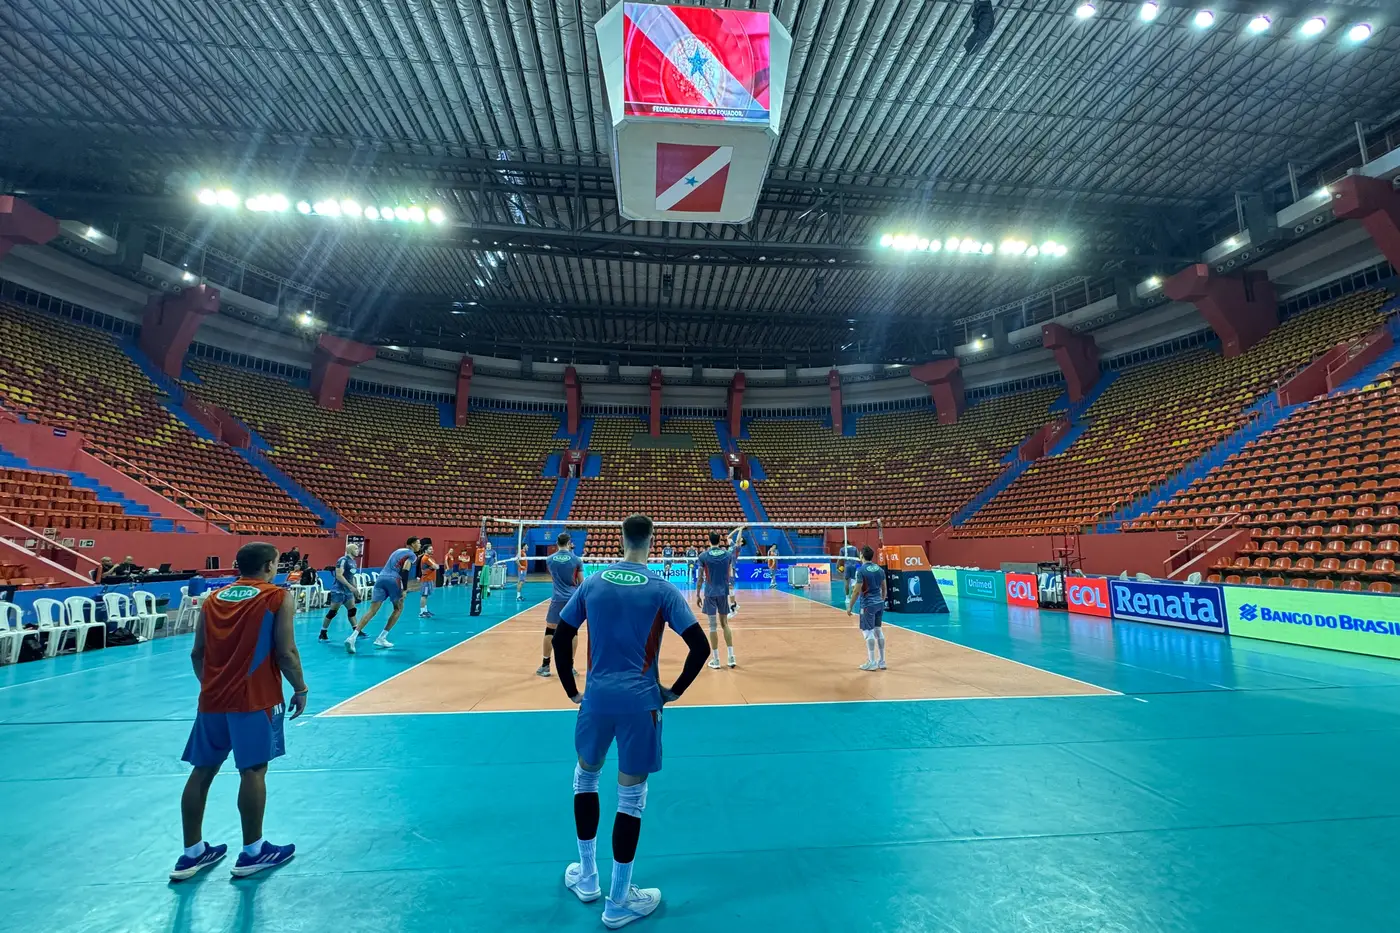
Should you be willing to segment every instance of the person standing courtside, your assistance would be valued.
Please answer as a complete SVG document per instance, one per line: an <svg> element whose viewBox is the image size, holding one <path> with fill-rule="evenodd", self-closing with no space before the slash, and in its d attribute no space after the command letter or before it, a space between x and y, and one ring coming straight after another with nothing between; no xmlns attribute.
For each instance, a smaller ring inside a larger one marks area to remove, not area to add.
<svg viewBox="0 0 1400 933"><path fill-rule="evenodd" d="M582 561L573 553L571 537L568 532L561 532L557 538L557 550L549 559L547 563L553 587L551 599L547 610L542 663L535 673L543 677L549 677L553 637L564 607L583 580Z"/></svg>
<svg viewBox="0 0 1400 933"><path fill-rule="evenodd" d="M875 552L868 544L862 548L863 561L858 567L854 585L847 603L847 616L851 615L856 601L860 601L859 627L865 640L867 649L867 661L859 668L864 671L886 670L885 639L882 624L882 619L886 601L886 579L884 570L874 560Z"/></svg>
<svg viewBox="0 0 1400 933"><path fill-rule="evenodd" d="M344 644L348 653L356 653L356 642L360 634L373 619L385 602L391 603L393 608L383 630L373 643L375 648L390 649L394 646L387 637L397 622L402 610L407 579L420 549L419 539L415 536L407 539L406 545L394 551L381 569L374 584L369 612L352 629Z"/></svg>
<svg viewBox="0 0 1400 933"><path fill-rule="evenodd" d="M735 557L742 542L741 528L731 532L726 546L720 546L720 533L710 532L711 546L701 554L699 560L700 573L696 604L709 619L709 640L713 655L708 665L715 670L721 667L718 645L718 629L722 628L727 649L728 666L732 668L737 665L733 644L733 636L728 620L731 613L730 588Z"/></svg>
<svg viewBox="0 0 1400 933"><path fill-rule="evenodd" d="M596 857L596 837L600 818L599 773L615 740L618 754L618 802L612 837L613 864L610 887L601 919L612 930L648 916L660 905L659 889L638 889L631 881L650 775L662 769L662 706L679 698L703 669L707 640L678 589L647 569L653 534L653 521L644 515L632 515L622 523L624 559L582 582L564 608L554 638L558 677L569 699L580 706L575 730L574 811L579 861L566 866L564 885L586 904L597 900L602 893ZM681 635L689 650L682 672L669 689L660 685L657 665L662 637L667 627ZM590 628L587 691L580 695L572 668L572 654L578 631L586 622Z"/></svg>
<svg viewBox="0 0 1400 933"><path fill-rule="evenodd" d="M357 597L354 580L357 569L356 559L360 552L359 544L347 543L345 553L337 562L333 569L332 585L327 594L327 611L318 637L318 641L329 641L328 630L340 607L344 606L350 623L354 631L357 612Z"/></svg>
<svg viewBox="0 0 1400 933"><path fill-rule="evenodd" d="M294 636L294 602L286 591L271 582L277 572L278 550L271 544L255 542L240 547L235 560L240 579L208 596L201 609L190 659L200 686L197 714L182 758L193 767L182 794L181 807L185 849L170 874L171 881L184 881L222 860L228 850L225 844L210 845L203 839L202 823L211 782L231 752L241 779L238 804L242 825L243 848L231 873L240 878L282 865L294 856L295 845L274 845L263 838L267 764L285 753L282 682L284 676L294 690L290 706L293 720L305 710L308 693Z"/></svg>

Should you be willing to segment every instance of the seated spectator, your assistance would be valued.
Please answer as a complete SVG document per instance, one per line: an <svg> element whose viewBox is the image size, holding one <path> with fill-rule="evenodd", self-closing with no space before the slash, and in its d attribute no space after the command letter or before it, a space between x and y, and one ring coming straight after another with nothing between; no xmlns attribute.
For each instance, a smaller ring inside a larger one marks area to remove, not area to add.
<svg viewBox="0 0 1400 933"><path fill-rule="evenodd" d="M113 569L112 574L118 576L131 576L140 572L143 568L139 565L135 563L131 555L127 555L121 564L116 565Z"/></svg>
<svg viewBox="0 0 1400 933"><path fill-rule="evenodd" d="M100 565L89 573L94 582L101 584L105 578L114 575L114 567L112 559L108 556L103 556L100 560Z"/></svg>

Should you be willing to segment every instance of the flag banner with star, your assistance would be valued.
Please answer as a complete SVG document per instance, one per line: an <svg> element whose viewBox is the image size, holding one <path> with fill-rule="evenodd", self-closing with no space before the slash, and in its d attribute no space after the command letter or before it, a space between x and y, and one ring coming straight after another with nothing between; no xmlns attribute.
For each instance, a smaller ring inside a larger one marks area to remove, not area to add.
<svg viewBox="0 0 1400 933"><path fill-rule="evenodd" d="M625 3L624 8L624 115L766 123L769 119L770 69L770 15L756 11Z"/></svg>
<svg viewBox="0 0 1400 933"><path fill-rule="evenodd" d="M734 151L732 146L712 146L657 143L656 209L666 211L717 212L722 209L728 174Z"/></svg>

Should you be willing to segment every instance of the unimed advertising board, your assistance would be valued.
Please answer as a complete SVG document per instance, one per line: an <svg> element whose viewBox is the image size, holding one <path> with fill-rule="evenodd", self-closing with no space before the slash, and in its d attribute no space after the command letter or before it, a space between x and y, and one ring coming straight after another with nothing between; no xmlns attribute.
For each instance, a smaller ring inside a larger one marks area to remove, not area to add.
<svg viewBox="0 0 1400 933"><path fill-rule="evenodd" d="M963 598L977 599L995 602L1004 602L1006 598L1004 573L989 571L971 571L963 570L958 572L957 579L959 596Z"/></svg>
<svg viewBox="0 0 1400 933"><path fill-rule="evenodd" d="M1235 586L1225 586L1223 590L1231 635L1400 659L1400 597L1394 596Z"/></svg>

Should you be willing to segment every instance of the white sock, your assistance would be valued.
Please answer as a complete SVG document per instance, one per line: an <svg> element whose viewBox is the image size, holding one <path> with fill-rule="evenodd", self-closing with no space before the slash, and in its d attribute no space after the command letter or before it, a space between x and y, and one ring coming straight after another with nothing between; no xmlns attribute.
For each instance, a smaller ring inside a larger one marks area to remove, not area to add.
<svg viewBox="0 0 1400 933"><path fill-rule="evenodd" d="M728 659L733 660L735 656L734 650L732 646L728 646Z"/></svg>
<svg viewBox="0 0 1400 933"><path fill-rule="evenodd" d="M867 634L866 639L868 662L875 663L876 655L876 643L874 637L871 635Z"/></svg>
<svg viewBox="0 0 1400 933"><path fill-rule="evenodd" d="M712 658L717 661L719 658L719 650L719 648L712 649Z"/></svg>
<svg viewBox="0 0 1400 933"><path fill-rule="evenodd" d="M625 904L629 896L630 892L633 863L621 863L614 860L609 899L616 904L621 905Z"/></svg>
<svg viewBox="0 0 1400 933"><path fill-rule="evenodd" d="M885 663L885 653L886 643L884 634L882 628L876 628L876 642L878 646L878 658L881 663Z"/></svg>
<svg viewBox="0 0 1400 933"><path fill-rule="evenodd" d="M257 855L261 850L265 841L265 838L260 838L253 843L243 846L242 852L246 855L251 856Z"/></svg>
<svg viewBox="0 0 1400 933"><path fill-rule="evenodd" d="M204 840L184 849L184 855L189 858L196 858L202 855L207 846Z"/></svg>
<svg viewBox="0 0 1400 933"><path fill-rule="evenodd" d="M582 876L586 878L597 875L596 852L596 838L587 840L577 839Z"/></svg>

